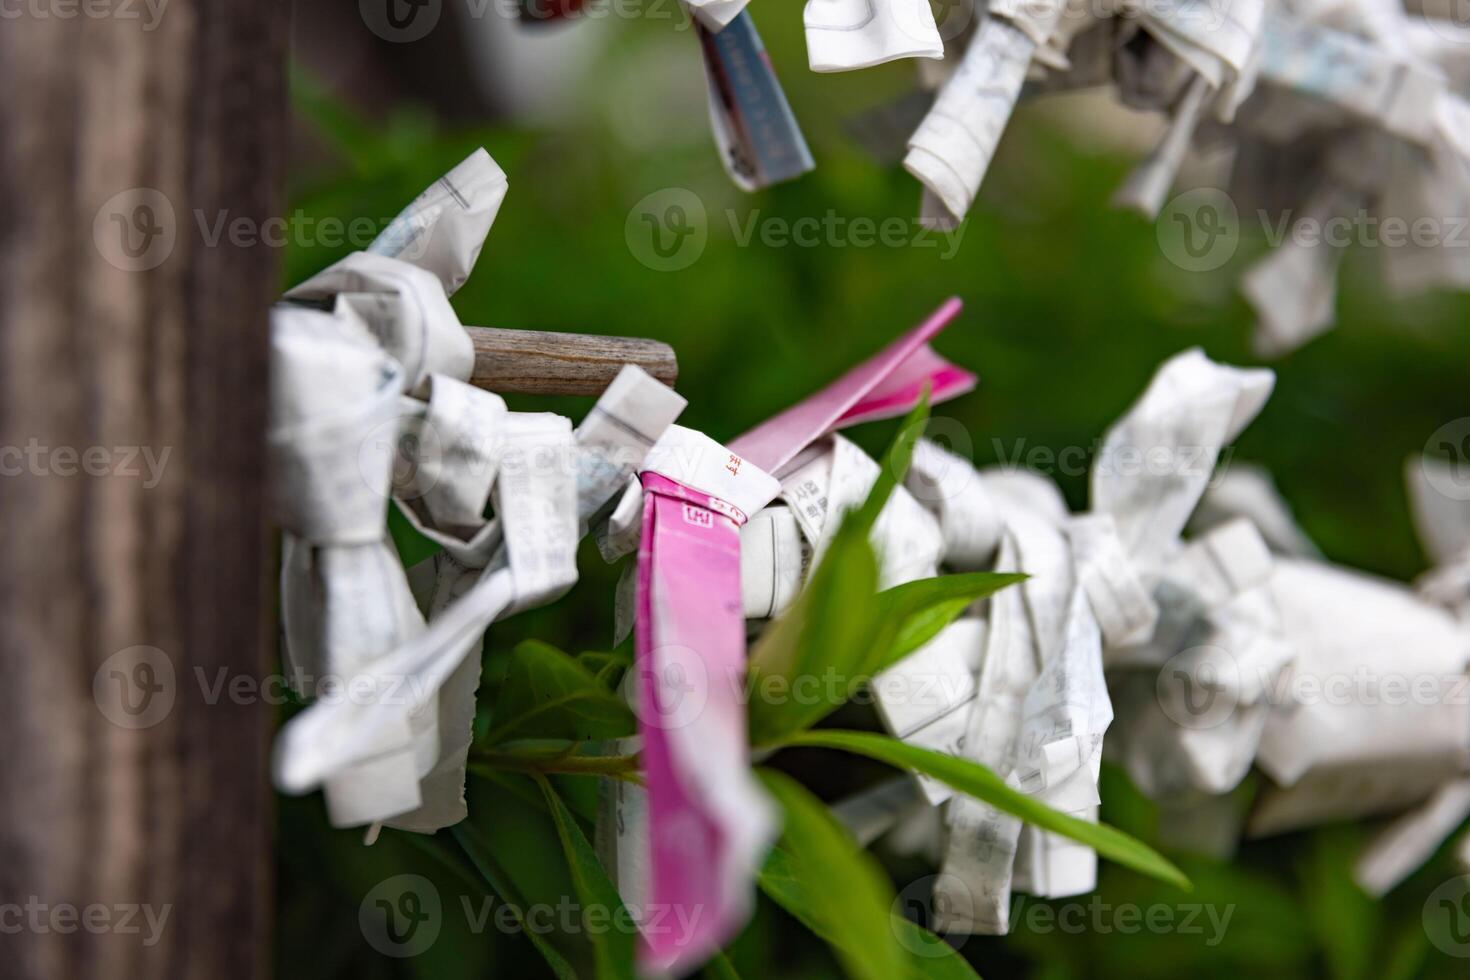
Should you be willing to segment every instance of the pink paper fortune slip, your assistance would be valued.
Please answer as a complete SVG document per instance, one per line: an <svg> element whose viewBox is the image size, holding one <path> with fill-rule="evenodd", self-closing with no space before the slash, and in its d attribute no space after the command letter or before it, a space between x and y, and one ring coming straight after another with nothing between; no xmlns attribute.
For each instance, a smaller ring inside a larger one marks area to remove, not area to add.
<svg viewBox="0 0 1470 980"><path fill-rule="evenodd" d="M680 466L679 479L649 469L640 475L645 495L638 568L635 643L642 759L647 787L651 876L648 908L668 912L667 921L694 922L692 930L645 930L639 958L643 969L681 973L698 966L742 927L750 901L750 883L775 828L768 804L750 774L743 697L746 653L740 578L739 525L778 494L779 485L772 475L814 441L843 426L905 414L928 384L935 404L973 389L977 377L938 356L927 343L961 311L961 301L952 297L919 326L818 393L739 438L726 450L709 440L695 465Z"/></svg>

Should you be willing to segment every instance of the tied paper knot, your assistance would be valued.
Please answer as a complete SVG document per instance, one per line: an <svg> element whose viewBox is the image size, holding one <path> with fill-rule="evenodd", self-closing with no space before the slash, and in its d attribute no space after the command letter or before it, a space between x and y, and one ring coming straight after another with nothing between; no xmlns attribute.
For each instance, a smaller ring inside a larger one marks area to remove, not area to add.
<svg viewBox="0 0 1470 980"><path fill-rule="evenodd" d="M283 656L291 685L302 695L342 695L335 687L422 630L424 623L387 535L383 519L392 484L392 447L397 438L402 365L386 354L352 310L336 316L309 310L282 308L272 312L272 417L268 439L284 536L282 563L282 611L287 640Z"/></svg>
<svg viewBox="0 0 1470 980"><path fill-rule="evenodd" d="M377 820L405 829L429 833L466 816L463 792L484 630L496 619L558 597L576 580L575 549L580 529L624 486L654 441L681 410L685 401L631 365L622 371L574 435L566 418L543 413L502 413L503 433L476 443L501 447L490 466L495 475L490 499L496 515L466 540L423 523L413 508L404 513L445 550L412 571L421 582L429 619L427 629L372 665L373 676L404 681L414 703L318 704L299 716L283 732L278 769L283 786L300 791L340 770L363 771L362 758L385 754L384 745L395 747L393 779L387 779L387 762L374 762L371 790L353 811L332 814L346 824ZM404 737L417 748L411 773L401 759ZM474 465L458 469L482 479Z"/></svg>
<svg viewBox="0 0 1470 980"><path fill-rule="evenodd" d="M1194 76L1200 77L1211 92L1227 92L1220 114L1228 120L1236 107L1250 94L1266 19L1266 3L1262 0L1226 0L1222 2L1194 0L1168 0L1140 5L1138 16L1128 18L1152 37L1165 57L1159 66L1167 73L1169 61L1182 65Z"/></svg>
<svg viewBox="0 0 1470 980"><path fill-rule="evenodd" d="M1267 714L1263 688L1287 666L1292 654L1268 594L1273 562L1259 533L1250 521L1233 521L1184 543L1182 532L1215 473L1224 449L1261 409L1273 386L1272 373L1219 365L1193 349L1166 361L1137 403L1109 432L1092 469L1093 515L1073 525L1080 575L1103 635L1109 678L1121 721L1109 745L1144 792L1159 798L1225 792L1238 783L1250 766Z"/></svg>
<svg viewBox="0 0 1470 980"><path fill-rule="evenodd" d="M944 47L928 0L807 0L804 21L810 69L819 72L835 72L864 68L903 58L943 59Z"/></svg>
<svg viewBox="0 0 1470 980"><path fill-rule="evenodd" d="M466 277L507 186L502 172L481 149L412 203L365 252L355 253L287 293L273 320L273 447L277 449L279 497L287 503L282 583L287 658L299 689L331 682L337 690L309 692L370 701L397 700L405 710L386 714L326 783L327 804L335 823L362 823L417 804L417 778L433 764L435 715L422 692L391 694L400 686L373 671L376 664L425 630L425 621L385 532L387 499L401 488L405 447L414 445L412 428L421 409L411 394L425 395L435 374L445 372L444 385L469 375L474 353L446 295ZM291 512L306 509L350 520L365 542L355 549L310 547L292 532ZM304 405L320 413L328 433L306 448L300 419ZM386 365L370 366L341 345L347 336L358 353L371 341ZM359 418L354 428L330 423L333 412ZM370 411L361 394L369 383L378 383ZM335 364L323 364L326 345L335 346ZM339 746L354 739L339 730L330 739ZM305 451L315 458L310 468L298 464Z"/></svg>
<svg viewBox="0 0 1470 980"><path fill-rule="evenodd" d="M628 844L648 847L648 881L630 884L658 907L699 911L692 934L680 938L662 930L646 933L639 953L647 969L683 971L699 963L730 938L747 917L751 900L749 885L774 834L773 809L750 774L744 700L745 638L740 606L740 525L779 491L777 481L756 466L698 432L673 425L641 471L643 510L637 569L637 624L635 632L635 694L646 786L647 839Z"/></svg>
<svg viewBox="0 0 1470 980"><path fill-rule="evenodd" d="M1157 145L1133 171L1114 195L1114 205L1132 209L1151 220L1156 219L1177 177L1207 104L1213 101L1218 119L1228 123L1254 88L1266 15L1265 0L1173 0L1145 4L1137 17L1129 17L1117 40L1116 70L1120 100L1133 107L1171 111L1168 127ZM1142 30L1155 42L1141 47L1129 41L1130 32Z"/></svg>
<svg viewBox="0 0 1470 980"><path fill-rule="evenodd" d="M1069 519L1061 496L1049 480L1027 473L970 470L970 480L985 489L970 496L993 510L984 519L1000 526L995 568L1025 572L1029 579L990 598L978 661L977 690L960 743L964 757L988 766L1014 787L1082 819L1096 820L1097 786L1103 736L1113 717L1102 670L1099 630L1076 578L1071 546L1065 531ZM946 841L934 898L945 930L992 934L1008 932L1012 889L1053 897L1083 893L1095 886L1096 856L1090 849L1022 825L1021 821L978 800L958 796L949 801L944 815ZM937 446L924 455L927 467L969 465L955 456L941 460Z"/></svg>
<svg viewBox="0 0 1470 980"><path fill-rule="evenodd" d="M1253 550L1247 530L1219 543L1209 554L1227 564L1213 566L1190 555L1180 539L1188 520L1204 493L1224 449L1257 414L1271 391L1273 377L1270 371L1237 369L1213 363L1195 348L1166 361L1136 405L1108 432L1091 472L1092 515L1073 524L1072 532L1082 565L1081 577L1109 649L1109 663L1127 662L1153 636L1161 614L1155 592L1167 578L1171 588L1187 588L1198 577L1201 603L1222 599L1259 578L1265 545Z"/></svg>
<svg viewBox="0 0 1470 980"><path fill-rule="evenodd" d="M411 419L407 428L408 439L399 439L400 456L394 495L417 528L448 547L471 541L490 524L484 516L507 444L507 411L503 398L450 377L431 375L428 385L428 404L423 416Z"/></svg>
<svg viewBox="0 0 1470 980"><path fill-rule="evenodd" d="M290 292L273 319L274 378L272 435L287 530L282 579L289 664L309 663L340 684L287 723L276 746L276 781L283 790L300 793L323 785L334 825L381 822L429 833L465 817L463 792L484 630L498 617L557 598L576 581L575 550L580 529L627 481L685 402L634 367L623 369L574 436L569 420L549 413L509 413L500 397L468 386L473 350L447 299L471 271L507 187L501 169L481 149L420 195L364 253L353 254ZM406 576L385 533L390 494L414 526L444 550Z"/></svg>
<svg viewBox="0 0 1470 980"><path fill-rule="evenodd" d="M1004 526L997 501L980 475L969 462L927 439L921 439L916 445L905 485L913 496L932 511L938 520L943 547L943 563L956 571L975 571L991 568Z"/></svg>
<svg viewBox="0 0 1470 980"><path fill-rule="evenodd" d="M1470 484L1464 464L1455 459L1423 456L1408 461L1404 470L1411 510L1418 536L1435 565L1416 580L1416 588L1425 598L1454 612L1459 619L1470 622ZM1460 447L1449 446L1454 453Z"/></svg>
<svg viewBox="0 0 1470 980"><path fill-rule="evenodd" d="M1369 894L1382 895L1418 868L1470 813L1470 792L1463 777L1470 738L1470 714L1453 690L1463 683L1466 656L1463 625L1421 591L1418 596L1401 586L1324 563L1263 471L1236 466L1208 491L1191 524L1207 530L1244 517L1260 528L1277 558L1269 590L1297 659L1289 671L1271 680L1269 714L1256 761L1271 781L1264 783L1249 818L1249 833L1257 836L1398 810L1404 812L1373 838L1354 864L1354 878ZM1406 475L1416 524L1432 557L1453 561L1463 537L1463 504L1436 489L1445 473L1435 460L1410 460ZM1228 852L1241 831L1241 807L1220 796L1211 819L1220 824L1217 850ZM1394 682L1417 694L1394 694Z"/></svg>
<svg viewBox="0 0 1470 980"><path fill-rule="evenodd" d="M982 19L962 59L941 90L932 107L908 141L903 166L924 186L920 219L926 227L945 229L956 227L968 211L998 146L1000 136L1015 106L1038 44L1034 34L1047 35L1060 17L1061 3L1038 6L1025 5L1020 9L1044 11L1051 23L1042 31L1029 21L1020 23L999 15Z"/></svg>
<svg viewBox="0 0 1470 980"><path fill-rule="evenodd" d="M1229 188L1199 187L1180 197L1158 232L1176 264L1202 272L1230 260L1246 215L1258 215L1273 226L1273 249L1242 276L1239 289L1257 313L1256 349L1266 357L1288 352L1333 325L1339 260L1353 239L1379 243L1386 281L1395 292L1408 293L1439 287L1470 288L1470 263L1461 232L1470 216L1470 103L1463 93L1470 74L1470 32L1446 19L1413 17L1392 5L1348 3L1267 5L1263 0L1168 0L1164 3L994 0L962 52L937 71L921 72L939 95L928 105L923 92L864 116L861 128L883 158L900 130L911 134L902 149L904 167L922 184L921 221L928 227L954 228L970 209L1023 88L1066 91L1110 83L1122 105L1169 115L1165 133L1119 188L1113 202L1157 220L1207 115L1215 117L1205 147L1228 139L1233 149Z"/></svg>
<svg viewBox="0 0 1470 980"><path fill-rule="evenodd" d="M758 512L755 520L742 527L742 589L745 618L758 619L776 617L793 601L807 575L825 556L844 515L860 506L879 477L880 465L849 440L836 433L815 443L782 475L779 502ZM870 538L879 559L879 588L886 588L935 574L943 546L937 521L903 488L897 486L874 525Z"/></svg>
<svg viewBox="0 0 1470 980"><path fill-rule="evenodd" d="M850 442L834 435L839 428L907 414L927 388L931 403L938 404L973 389L977 377L936 354L928 343L960 313L959 299L950 299L925 321L827 387L740 437L731 447L781 477L783 504L803 541L803 552L811 556L806 572L820 560L846 512L860 505L878 478L878 465ZM955 623L919 650L871 680L879 714L890 734L936 750L955 751L973 691L972 671L965 637L972 635L973 625ZM870 535L880 559L880 584L885 587L936 574L943 543L934 519L901 487L896 487ZM923 677L954 677L959 683L939 697L915 698L913 691L930 689ZM920 782L926 796L936 803L951 795L950 787L926 778ZM760 576L764 569L753 569L747 578Z"/></svg>
<svg viewBox="0 0 1470 980"><path fill-rule="evenodd" d="M1281 558L1272 581L1272 591L1297 656L1289 680L1288 695L1272 711L1261 740L1257 763L1270 778L1251 815L1248 831L1257 836L1292 830L1330 820L1352 819L1401 809L1419 802L1447 780L1461 776L1470 760L1470 716L1463 699L1467 653L1463 625L1443 609L1426 601L1402 585L1324 563Z"/></svg>
<svg viewBox="0 0 1470 980"><path fill-rule="evenodd" d="M1274 11L1268 17L1260 58L1260 82L1271 98L1263 111L1248 112L1239 154L1246 162L1276 157L1268 181L1245 174L1244 191L1295 185L1296 201L1265 201L1284 214L1285 240L1245 273L1240 288L1258 315L1256 348L1268 357L1288 352L1329 328L1334 320L1337 271L1348 240L1319 232L1331 224L1356 228L1371 207L1376 213L1368 228L1390 228L1393 221L1402 222L1406 233L1381 251L1386 279L1395 292L1406 293L1441 286L1470 287L1470 263L1450 232L1425 238L1407 232L1425 217L1449 226L1465 221L1470 167L1470 104L1455 89L1464 86L1464 39L1441 43L1461 29L1442 20L1426 30L1397 10L1342 6ZM1318 149L1280 162L1282 146L1304 143ZM1281 207L1300 203L1300 216Z"/></svg>
<svg viewBox="0 0 1470 980"><path fill-rule="evenodd" d="M1365 888L1381 894L1420 865L1459 820L1453 814L1466 804L1456 786L1470 765L1470 712L1465 703L1467 651L1464 622L1422 592L1308 557L1280 557L1271 588L1297 656L1286 690L1276 701L1262 738L1257 763L1270 778L1251 813L1247 832L1257 837L1326 822L1404 810L1422 803L1384 831L1363 854L1355 873ZM1465 516L1453 512L1464 504L1439 495L1432 482L1444 474L1430 460L1428 466L1409 465L1409 498L1430 555L1455 555Z"/></svg>
<svg viewBox="0 0 1470 980"><path fill-rule="evenodd" d="M286 293L289 302L353 311L404 369L404 392L422 396L432 373L468 380L473 364L473 347L447 298L468 278L509 186L503 172L483 149L479 149L412 201L363 252L354 253Z"/></svg>
<svg viewBox="0 0 1470 980"><path fill-rule="evenodd" d="M505 193L505 174L480 149L409 205L365 252L351 255L291 291L272 318L272 422L270 438L278 504L287 533L283 550L282 601L287 630L286 658L295 686L303 693L324 679L347 677L423 629L423 622L386 536L384 517L404 427L419 410L405 395L427 391L433 373L468 379L473 349L446 296L466 278Z"/></svg>
<svg viewBox="0 0 1470 980"><path fill-rule="evenodd" d="M646 772L646 790L622 786L604 796L601 823L620 830L603 842L614 851L604 856L626 901L705 910L695 934L682 941L668 934L644 936L641 959L647 968L679 972L693 967L738 929L749 906L751 880L773 832L770 804L750 779L743 693L746 667L744 609L748 578L765 571L742 558L742 526L754 514L768 533L784 524L787 543L805 533L814 553L823 539L828 513L809 511L804 532L792 507L765 508L788 488L771 474L817 463L824 453L800 454L844 425L905 414L927 388L936 402L970 390L975 377L936 355L927 342L959 313L959 300L950 300L925 322L826 388L725 447L692 430L671 427L644 465L640 484L628 489L597 536L599 546L609 561L636 548L636 679L634 695ZM861 500L877 468L848 442L824 444L842 455L844 502L828 501L832 508ZM827 461L827 480L837 462Z"/></svg>

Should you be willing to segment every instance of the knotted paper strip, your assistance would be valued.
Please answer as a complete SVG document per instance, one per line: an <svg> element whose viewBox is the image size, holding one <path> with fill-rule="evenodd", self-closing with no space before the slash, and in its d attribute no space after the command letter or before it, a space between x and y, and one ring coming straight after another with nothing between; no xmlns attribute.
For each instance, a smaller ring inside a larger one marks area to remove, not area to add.
<svg viewBox="0 0 1470 980"><path fill-rule="evenodd" d="M804 19L810 68L818 72L836 72L868 67L903 58L943 58L944 47L928 0L807 0Z"/></svg>
<svg viewBox="0 0 1470 980"><path fill-rule="evenodd" d="M765 594L768 612L775 587L750 585L754 572L743 569L740 526L779 494L787 494L786 518L767 518L766 533L775 533L776 520L790 519L815 554L830 533L826 519L860 503L876 476L876 465L848 443L838 475L843 500L808 501L799 517L786 488L769 473L814 460L795 457L841 426L904 414L927 388L940 401L972 388L975 377L934 354L927 342L960 311L953 299L917 328L825 389L724 448L700 433L673 426L642 468L641 488L630 488L610 516L598 544L610 560L637 546L635 702L647 779L647 793L622 787L604 794L603 820L620 830L604 837L604 858L627 901L706 910L694 935L681 942L669 935L645 935L642 961L651 968L679 971L701 962L745 921L754 872L774 829L767 801L750 780L744 704L746 594ZM897 576L916 561L901 549L891 550ZM932 555L917 562L929 568L938 557L938 532L934 527ZM914 504L918 521L933 521Z"/></svg>
<svg viewBox="0 0 1470 980"><path fill-rule="evenodd" d="M685 402L635 368L626 368L574 437L568 420L551 414L508 413L499 397L465 385L474 357L447 297L468 277L506 189L505 176L481 149L418 197L364 253L355 253L291 291L273 319L274 382L271 441L287 530L282 573L288 661L300 687L314 687L319 699L284 728L277 746L277 782L297 793L324 784L331 819L341 826L388 820L406 829L430 832L464 818L463 788L483 630L497 617L556 598L576 580L575 548L580 529L625 483ZM416 578L427 582L420 609L386 536L386 508L391 494L414 525L445 548Z"/></svg>
<svg viewBox="0 0 1470 980"><path fill-rule="evenodd" d="M744 700L745 638L740 602L740 524L775 495L779 484L762 470L699 433L674 426L641 473L644 507L638 565L636 649L637 705L645 779L651 903L698 914L688 936L657 932L645 933L641 959L646 968L684 972L702 962L744 924L751 900L751 883L775 830L771 807L750 774Z"/></svg>

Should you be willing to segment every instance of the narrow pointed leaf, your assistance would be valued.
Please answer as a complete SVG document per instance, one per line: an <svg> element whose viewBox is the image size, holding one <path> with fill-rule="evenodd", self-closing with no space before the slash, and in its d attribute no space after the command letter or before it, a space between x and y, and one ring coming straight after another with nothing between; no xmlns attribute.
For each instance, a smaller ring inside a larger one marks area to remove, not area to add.
<svg viewBox="0 0 1470 980"><path fill-rule="evenodd" d="M1027 577L1024 573L977 572L941 576L905 583L883 591L876 597L884 618L898 623L897 637L874 668L875 673L893 665L931 640L971 604Z"/></svg>
<svg viewBox="0 0 1470 980"><path fill-rule="evenodd" d="M517 888L510 873L503 867L495 855L492 843L467 820L451 828L454 836L489 885L514 912L518 925L545 960L558 980L577 980L578 974L559 949L552 945L538 929L526 928L521 911L529 906L529 901Z"/></svg>
<svg viewBox="0 0 1470 980"><path fill-rule="evenodd" d="M822 747L851 752L934 777L959 790L1038 827L1086 844L1108 859L1187 890L1190 886L1188 878L1174 865L1145 844L1109 826L1087 822L1061 813L1008 785L990 769L976 763L911 745L882 735L868 732L824 730L799 733L783 739L778 745Z"/></svg>
<svg viewBox="0 0 1470 980"><path fill-rule="evenodd" d="M635 931L620 928L619 924L632 922L615 887L608 877L576 819L546 778L537 776L536 780L551 815L585 916L588 910L595 908L606 910L610 928L596 929L588 926L585 930L593 947L598 977L614 980L634 980Z"/></svg>
<svg viewBox="0 0 1470 980"><path fill-rule="evenodd" d="M905 975L913 980L979 980L971 965L941 938L894 910L890 912L889 922L906 954ZM832 945L845 940L844 936L829 931L819 915L812 908L792 872L788 852L778 849L771 854L759 877L759 884L765 894L820 938ZM861 957L866 946L859 946L852 951L852 955Z"/></svg>
<svg viewBox="0 0 1470 980"><path fill-rule="evenodd" d="M863 851L823 804L789 776L772 770L758 769L759 777L783 809L784 819L778 866L782 869L777 886L798 910L797 916L831 944L849 974L862 980L891 980L902 972L904 957L890 920L895 897L887 876L871 855Z"/></svg>

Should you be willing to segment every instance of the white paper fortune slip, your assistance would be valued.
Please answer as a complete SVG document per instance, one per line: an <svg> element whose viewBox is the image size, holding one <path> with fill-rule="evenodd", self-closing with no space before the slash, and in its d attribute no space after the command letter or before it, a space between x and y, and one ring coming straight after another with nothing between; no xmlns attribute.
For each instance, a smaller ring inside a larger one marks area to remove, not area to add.
<svg viewBox="0 0 1470 980"><path fill-rule="evenodd" d="M612 558L637 546L637 668L633 687L647 786L643 793L624 788L605 794L603 820L620 831L604 837L604 863L615 869L624 899L711 911L692 936L645 935L642 956L647 968L678 971L699 963L745 921L755 870L773 831L769 805L750 778L743 694L745 673L744 596L740 526L784 489L769 473L804 464L803 450L829 439L837 427L904 414L928 388L939 401L971 389L975 377L934 354L927 342L959 312L959 301L951 299L921 325L820 392L724 447L699 433L673 426L643 466L640 489L630 489L610 516L599 546ZM877 467L853 448L844 455L838 482L844 495L862 499ZM834 500L804 499L804 519L813 551L823 543L827 515L840 513ZM891 558L901 566L914 557L900 547ZM934 521L914 505L919 521ZM930 564L938 552L936 527Z"/></svg>
<svg viewBox="0 0 1470 980"><path fill-rule="evenodd" d="M1014 109L1035 49L1046 39L1060 14L1060 4L1024 5L1042 16L989 16L981 23L958 66L943 86L934 105L910 139L903 166L925 187L920 217L927 226L944 229L958 226L968 211L994 155L999 139Z"/></svg>
<svg viewBox="0 0 1470 980"><path fill-rule="evenodd" d="M1169 0L1147 5L1138 21L1142 29L1155 39L1164 58L1145 59L1150 66L1179 67L1180 93L1173 101L1168 128L1156 147L1136 168L1114 196L1114 204L1134 210L1151 219L1158 215L1181 167L1195 131L1211 103L1218 118L1228 121L1253 89L1266 11L1264 0L1208 0Z"/></svg>
<svg viewBox="0 0 1470 980"><path fill-rule="evenodd" d="M1391 247L1380 248L1389 285L1404 293L1439 286L1470 286L1470 250L1455 247L1462 237L1452 231L1427 237L1410 233L1424 219L1443 229L1462 227L1470 218L1470 107L1448 79L1463 70L1463 45L1432 42L1459 30L1447 22L1431 27L1413 22L1396 8L1349 5L1318 7L1292 4L1267 15L1259 59L1259 86L1271 100L1258 110L1245 112L1235 131L1243 147L1267 160L1282 157L1281 145L1316 146L1316 153L1298 153L1293 159L1311 162L1275 170L1273 181L1289 178L1302 188L1284 243L1248 272L1241 286L1259 316L1257 349L1271 357L1291 350L1332 326L1337 265L1347 244L1367 237ZM1344 235L1322 236L1321 229L1335 226L1354 230Z"/></svg>
<svg viewBox="0 0 1470 980"><path fill-rule="evenodd" d="M1470 712L1455 691L1463 686L1467 655L1463 629L1450 614L1423 601L1401 585L1323 563L1281 559L1271 586L1298 658L1283 705L1273 711L1262 738L1258 763L1274 784L1262 791L1248 828L1254 837L1337 819L1350 819L1412 806L1465 770L1470 742Z"/></svg>
<svg viewBox="0 0 1470 980"><path fill-rule="evenodd" d="M1271 372L1218 365L1193 349L1166 361L1136 405L1109 432L1092 472L1092 517L1078 525L1083 580L1103 631L1108 677L1119 719L1108 746L1143 792L1162 800L1228 792L1250 767L1267 709L1260 684L1283 670L1291 655L1266 591L1273 565L1263 540L1250 522L1234 520L1185 542L1181 534L1213 476L1224 450L1261 409L1274 384Z"/></svg>
<svg viewBox="0 0 1470 980"><path fill-rule="evenodd" d="M1300 647L1296 669L1263 737L1259 763L1274 783L1263 793L1249 825L1252 835L1267 834L1329 820L1400 810L1425 800L1424 807L1390 828L1363 857L1356 874L1368 889L1383 892L1415 868L1452 827L1444 826L1461 803L1452 787L1470 764L1470 698L1465 697L1467 661L1462 590L1434 586L1463 580L1455 571L1464 538L1464 502L1443 497L1434 490L1435 459L1408 467L1410 497L1420 532L1442 565L1423 579L1419 594L1398 585L1316 561L1286 562L1272 585L1289 631Z"/></svg>
<svg viewBox="0 0 1470 980"><path fill-rule="evenodd" d="M378 253L355 253L288 293L286 298L332 312L283 305L273 316L273 423L271 437L280 499L288 511L305 507L318 520L335 512L361 523L356 535L369 539L350 550L307 544L321 539L308 529L298 538L288 517L283 555L282 594L288 662L301 692L340 700L355 696L342 686L350 677L362 685L361 701L386 696L379 679L367 677L372 665L424 631L425 625L386 535L385 514L401 435L421 411L410 393L426 396L438 374L441 394L470 374L474 352L448 301L447 292L467 275L506 189L501 169L481 149L411 204L375 243ZM396 730L362 758L380 757L340 772L325 787L333 820L345 824L367 822L418 805L417 772L434 761L428 736L414 733L406 716L395 719ZM433 713L405 691L400 677L393 698L416 709L419 728L432 728ZM345 338L358 348L376 344L384 361L375 368L341 349ZM364 395L369 385L377 389L370 406Z"/></svg>
<svg viewBox="0 0 1470 980"><path fill-rule="evenodd" d="M1083 819L1096 819L1097 781L1103 737L1113 715L1103 679L1100 634L1075 574L1064 507L1054 489L1040 479L997 478L987 473L974 474L990 486L989 496L996 501L1003 527L996 567L1026 572L1031 578L990 598L978 675L978 687L960 746L964 756L988 766L1020 790ZM1012 887L1047 896L1073 895L1094 887L1096 859L1092 851L1039 831L978 800L955 795L944 810L947 839L934 897L941 930L1000 934L1008 931Z"/></svg>
<svg viewBox="0 0 1470 980"><path fill-rule="evenodd" d="M936 355L927 344L960 312L959 300L951 299L915 329L822 390L741 437L731 447L775 471L781 479L781 497L786 509L804 542L808 569L820 561L843 515L863 502L878 476L878 464L832 430L865 421L893 417L909 410L927 385L934 404L971 390L976 377ZM892 735L937 750L956 751L968 703L973 695L973 665L966 646L973 644L973 626L957 622L911 656L871 679L879 713ZM871 537L880 561L880 586L885 587L936 574L943 543L936 520L901 487L897 487L876 522ZM949 796L950 788L926 779L923 791L935 802ZM756 568L745 574L748 580L789 575L789 569L772 568L769 573Z"/></svg>
<svg viewBox="0 0 1470 980"><path fill-rule="evenodd" d="M283 572L288 662L318 699L284 726L276 749L276 777L281 789L300 793L323 784L331 818L338 826L384 821L427 833L464 818L464 775L478 679L481 634L499 616L554 599L576 580L575 549L580 527L620 489L685 402L634 367L624 369L574 436L568 420L548 413L508 413L499 397L465 385L473 358L468 339L447 303L447 294L467 278L505 190L504 175L481 150L416 199L366 252L351 256L289 293L287 298L316 308L282 306L273 317L274 371L272 445L288 531ZM418 529L445 548L414 576L425 585L418 606L386 536L385 515L390 494Z"/></svg>
<svg viewBox="0 0 1470 980"><path fill-rule="evenodd" d="M1226 481L1210 491L1201 509L1217 520L1236 514L1260 514L1279 550L1269 590L1297 659L1290 671L1269 681L1269 714L1256 762L1268 778L1249 818L1249 833L1256 836L1386 812L1405 811L1373 840L1357 861L1353 872L1361 887L1382 895L1418 867L1463 820L1467 804L1463 784L1470 747L1470 707L1467 702L1465 622L1445 610L1460 608L1457 596L1414 593L1398 584L1328 564L1317 558L1299 530L1281 530L1290 517L1282 501L1269 499L1267 486L1254 474L1248 494ZM1454 564L1457 544L1464 544L1463 502L1444 499L1432 486L1441 473L1433 460L1414 461L1408 467L1411 502L1432 555Z"/></svg>
<svg viewBox="0 0 1470 980"><path fill-rule="evenodd" d="M928 0L807 0L804 19L810 68L818 72L836 72L868 67L903 58L943 58L944 47Z"/></svg>
<svg viewBox="0 0 1470 980"><path fill-rule="evenodd" d="M890 729L909 742L987 762L1023 790L1086 819L1095 819L1101 736L1111 718L1096 627L1071 573L1069 546L1060 529L1068 520L1064 502L1049 481L1029 473L977 472L969 462L927 441L918 443L906 482L914 497L939 520L944 564L949 568L1025 570L1034 578L989 600L987 617L961 616L932 643L901 662L894 671L905 684L885 692L885 676L874 680L880 711ZM935 908L944 930L981 932L1003 931L1012 882L1041 895L1075 894L1093 887L1096 859L1090 849L1027 828L978 802L954 797L945 808L945 843L940 846L939 823L914 816L899 794L885 790L869 801L864 795L837 809L868 840L893 830L895 848L934 854L944 867L936 883ZM934 803L951 797L947 787L921 779L922 798ZM931 688L946 692L937 706L911 694Z"/></svg>

